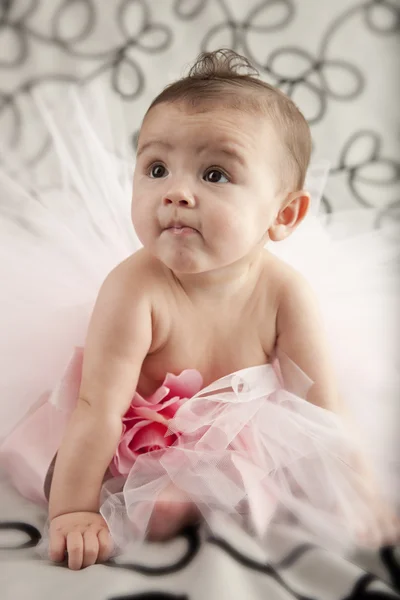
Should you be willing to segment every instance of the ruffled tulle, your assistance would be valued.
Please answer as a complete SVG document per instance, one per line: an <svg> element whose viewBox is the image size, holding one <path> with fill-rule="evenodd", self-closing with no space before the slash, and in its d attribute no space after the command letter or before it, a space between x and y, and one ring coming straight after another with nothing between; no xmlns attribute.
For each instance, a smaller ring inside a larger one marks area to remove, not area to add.
<svg viewBox="0 0 400 600"><path fill-rule="evenodd" d="M88 321L101 284L112 269L141 246L130 223L130 203L132 180L132 163L117 157L107 131L108 119L101 113L89 124L87 115L96 113L91 105L85 109L73 93L65 106L51 113L39 97L38 106L55 145L50 164L54 185L51 189L21 183L27 171L9 149L1 153L10 170L18 171L18 178L8 175L8 170L0 168L0 273L2 285L0 296L0 354L1 366L0 389L0 442L44 392L52 390L62 374L75 346L84 346Z"/></svg>
<svg viewBox="0 0 400 600"><path fill-rule="evenodd" d="M154 507L165 489L172 483L187 500L196 504L203 517L211 526L213 514L219 512L252 532L261 541L265 540L270 525L278 519L285 522L291 521L321 544L343 548L355 542L358 528L374 520L362 478L356 467L356 448L336 415L306 402L303 397L286 390L287 386L305 393L311 382L293 364L293 377L284 387L280 378L279 361L271 365L259 366L243 370L221 379L183 403L170 423L171 432L180 432L177 441L165 450L141 455L135 462L121 490L117 493L113 484L104 487L101 511L109 526L117 546L124 546L130 539L141 540L145 537Z"/></svg>
<svg viewBox="0 0 400 600"><path fill-rule="evenodd" d="M275 245L277 255L298 269L310 283L318 299L335 369L340 393L354 420L354 435L358 435L360 447L375 470L375 475L385 491L400 505L400 462L399 458L400 442L400 407L398 391L400 387L400 313L398 309L400 296L400 227L394 223L379 230L356 233L360 218L358 213L351 212L336 215L331 228L323 227L323 220L307 219L284 244ZM334 238L330 231L339 233L338 239Z"/></svg>
<svg viewBox="0 0 400 600"><path fill-rule="evenodd" d="M166 490L171 488L179 493L168 495L169 503L186 501L195 504L206 522L212 527L213 518L217 512L250 531L262 542L272 524L290 522L324 546L346 549L356 542L358 532L365 526L378 528L363 477L357 462L358 447L336 415L309 403L304 399L312 382L283 354L272 364L245 369L225 377L201 390L202 376L195 371L185 371L179 376L167 375L165 383L147 400L136 393L124 420L123 432L102 488L100 511L108 525L116 548L121 549L131 542L141 543L145 538L154 509ZM2 463L7 469L15 487L27 498L43 504L47 501L51 480L53 463L65 429L78 397L83 355L82 349L77 349L59 385L6 439L2 447ZM287 380L283 381L280 368L284 360Z"/></svg>
<svg viewBox="0 0 400 600"><path fill-rule="evenodd" d="M211 527L214 513L221 512L251 530L262 540L272 522L291 521L323 545L350 545L358 527L375 521L354 456L362 446L380 482L382 495L394 507L399 500L399 466L398 461L400 365L398 344L399 320L399 237L394 228L355 235L359 214L349 213L337 216L329 228L315 216L309 217L288 240L268 248L300 271L309 280L319 298L341 392L346 404L355 416L356 430L348 430L336 415L304 401L310 381L292 364L290 381L282 381L278 364L286 357L277 357L275 363L234 373L202 391L199 373L170 378L151 400L135 397L111 469L113 477L104 483L101 509L118 546L144 538L157 498L171 484L197 506ZM73 99L73 109L68 111L68 129L61 113L50 113L40 104L59 159L61 188L47 192L28 189L0 171L0 274L3 290L0 296L0 371L0 458L20 492L35 501L46 502L53 460L78 394L82 354L89 317L101 283L112 268L140 246L130 224L131 165L106 149L79 102ZM314 191L319 194L321 177L314 179Z"/></svg>

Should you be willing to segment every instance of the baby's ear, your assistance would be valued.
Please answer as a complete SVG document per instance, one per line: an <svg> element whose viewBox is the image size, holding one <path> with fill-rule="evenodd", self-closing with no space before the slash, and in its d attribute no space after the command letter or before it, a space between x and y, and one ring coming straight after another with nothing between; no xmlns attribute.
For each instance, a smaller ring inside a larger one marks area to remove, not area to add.
<svg viewBox="0 0 400 600"><path fill-rule="evenodd" d="M288 237L292 233L305 217L308 211L310 203L310 196L308 192L301 190L289 194L283 203L274 222L268 230L269 238L273 241L281 241Z"/></svg>

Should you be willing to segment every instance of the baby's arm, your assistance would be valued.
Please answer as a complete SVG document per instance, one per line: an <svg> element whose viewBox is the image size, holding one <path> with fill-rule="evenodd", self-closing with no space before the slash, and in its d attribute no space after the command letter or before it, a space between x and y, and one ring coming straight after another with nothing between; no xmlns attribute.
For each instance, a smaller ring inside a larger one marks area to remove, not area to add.
<svg viewBox="0 0 400 600"><path fill-rule="evenodd" d="M277 351L283 351L314 383L308 392L307 401L340 414L354 444L354 468L362 476L364 495L376 520L373 524L365 523L361 524L365 530L365 541L379 544L397 539L400 531L399 523L391 508L384 502L371 467L366 460L360 444L356 443L360 433L338 391L335 376L322 321L317 303L309 286L297 273L293 273L282 286L277 317Z"/></svg>
<svg viewBox="0 0 400 600"><path fill-rule="evenodd" d="M67 548L69 556L69 567L77 568L91 564L108 553L101 551L105 537L104 522L99 514L99 496L104 475L116 449L122 430L122 417L128 408L134 394L143 361L150 347L152 332L150 303L144 292L145 286L132 285L132 280L138 282L137 277L130 277L129 267L125 263L110 274L100 291L91 321L84 353L83 372L79 399L68 426L57 457L50 495L49 516L51 521L50 536L50 555L53 560L62 560Z"/></svg>
<svg viewBox="0 0 400 600"><path fill-rule="evenodd" d="M308 284L300 275L293 271L287 273L280 290L277 318L277 351L283 352L314 382L307 396L307 400L316 405L334 411L343 410L339 397L333 368L319 308L313 293Z"/></svg>

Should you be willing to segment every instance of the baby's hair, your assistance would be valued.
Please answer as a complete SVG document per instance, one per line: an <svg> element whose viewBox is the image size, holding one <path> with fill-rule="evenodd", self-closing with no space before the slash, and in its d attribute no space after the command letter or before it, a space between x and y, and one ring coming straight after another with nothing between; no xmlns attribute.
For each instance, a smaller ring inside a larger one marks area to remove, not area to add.
<svg viewBox="0 0 400 600"><path fill-rule="evenodd" d="M207 109L210 104L222 104L226 107L250 112L258 116L265 115L270 119L286 151L282 162L281 187L287 191L299 190L303 188L311 152L311 136L308 123L293 101L277 88L259 79L259 73L248 59L229 49L222 49L212 52L203 52L190 69L188 75L170 84L154 99L147 112L157 105L163 103L182 102L196 110Z"/></svg>

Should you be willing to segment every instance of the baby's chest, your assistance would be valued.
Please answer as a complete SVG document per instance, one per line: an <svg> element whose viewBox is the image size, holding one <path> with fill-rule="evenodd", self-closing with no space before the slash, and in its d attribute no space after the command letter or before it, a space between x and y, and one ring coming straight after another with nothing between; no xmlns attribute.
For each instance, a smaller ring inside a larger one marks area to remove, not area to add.
<svg viewBox="0 0 400 600"><path fill-rule="evenodd" d="M153 353L147 356L143 364L140 383L144 386L157 386L162 382L167 372L178 374L186 369L196 369L203 375L204 386L234 371L268 362L275 346L276 336L275 315L267 311L261 314L256 310L237 313L226 310L226 314L212 315L199 313L194 316L189 313L182 312L169 323L168 331L159 348Z"/></svg>

